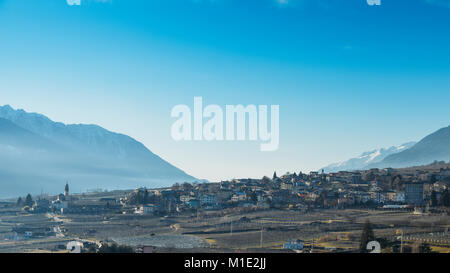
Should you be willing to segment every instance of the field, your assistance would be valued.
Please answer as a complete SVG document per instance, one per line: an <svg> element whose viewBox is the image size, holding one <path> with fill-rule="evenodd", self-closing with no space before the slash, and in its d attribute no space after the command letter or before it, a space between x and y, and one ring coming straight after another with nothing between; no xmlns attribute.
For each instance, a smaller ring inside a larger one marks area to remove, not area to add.
<svg viewBox="0 0 450 273"><path fill-rule="evenodd" d="M363 224L368 220L373 224L375 235L379 237L395 239L397 230L402 230L405 235L418 235L441 232L432 238L446 240L446 244L450 243L450 237L447 231L450 223L447 215L414 215L408 212L353 210L323 210L303 214L296 211L282 210L272 210L233 215L228 215L224 217L215 217L191 220L180 224L179 232L187 234L194 234L203 238L210 242L212 247L238 249L254 248L259 247L266 248L281 249L283 244L289 240L302 239L308 246L314 244L316 249L331 250L356 250L358 246ZM412 243L416 238L411 238Z"/></svg>
<svg viewBox="0 0 450 273"><path fill-rule="evenodd" d="M31 214L22 212L19 210L0 210L0 252L7 253L38 252L67 252L65 245L70 241L70 239L60 235L53 229L58 226L54 221L45 214ZM29 237L18 235L14 232L14 228L21 228L33 231L37 235Z"/></svg>
<svg viewBox="0 0 450 273"><path fill-rule="evenodd" d="M399 232L403 232L403 245L407 246L427 242L433 251L450 253L450 235L448 231L450 220L448 213L438 214L414 214L410 211L400 210L396 211L384 210L351 209L341 210L314 210L306 213L295 210L262 210L256 211L242 210L204 211L193 213L184 213L167 216L161 216L113 213L97 215L83 215L77 214L57 215L49 213L31 214L12 208L0 208L0 252L67 252L65 245L72 240L95 243L112 242L131 246L144 245L156 246L159 252L188 252L192 251L209 252L243 252L247 251L260 252L284 252L283 244L292 240L301 239L305 244L305 250L313 248L315 252L357 252L363 225L367 221L371 222L377 238L382 238L399 243ZM13 230L34 230L33 235L28 237L19 234ZM393 249L385 248L382 252L391 252Z"/></svg>

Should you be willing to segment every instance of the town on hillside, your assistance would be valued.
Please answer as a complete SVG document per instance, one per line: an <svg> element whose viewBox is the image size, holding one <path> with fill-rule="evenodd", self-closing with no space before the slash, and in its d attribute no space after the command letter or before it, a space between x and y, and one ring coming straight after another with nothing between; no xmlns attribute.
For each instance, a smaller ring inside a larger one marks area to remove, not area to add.
<svg viewBox="0 0 450 273"><path fill-rule="evenodd" d="M362 237L369 228L373 238L380 242L383 252L450 252L449 216L450 198L450 165L442 161L425 166L400 169L376 169L330 173L318 172L277 174L259 179L246 178L212 183L190 183L176 184L168 188L153 189L141 188L125 191L108 191L100 190L78 194L70 194L68 182L65 186L64 192L56 196L41 195L20 197L14 201L5 201L0 204L0 252L29 251L67 251L66 243L74 240L82 243L84 251L100 252L108 246L133 252L237 252L255 251L268 252L354 252L366 251Z"/></svg>

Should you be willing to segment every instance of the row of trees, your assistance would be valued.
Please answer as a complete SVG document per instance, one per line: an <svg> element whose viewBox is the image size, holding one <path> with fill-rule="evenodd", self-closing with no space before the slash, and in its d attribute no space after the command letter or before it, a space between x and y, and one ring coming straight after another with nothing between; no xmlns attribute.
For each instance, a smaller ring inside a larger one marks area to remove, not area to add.
<svg viewBox="0 0 450 273"><path fill-rule="evenodd" d="M28 194L25 198L26 199L22 199L22 197L19 197L16 203L16 204L18 207L22 207L26 206L31 207L33 204L33 199L31 195L32 194Z"/></svg>

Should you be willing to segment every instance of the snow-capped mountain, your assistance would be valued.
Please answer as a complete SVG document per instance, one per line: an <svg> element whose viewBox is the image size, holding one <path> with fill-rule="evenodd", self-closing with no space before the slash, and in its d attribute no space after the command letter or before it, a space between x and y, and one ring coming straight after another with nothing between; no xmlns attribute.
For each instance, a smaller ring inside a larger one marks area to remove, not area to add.
<svg viewBox="0 0 450 273"><path fill-rule="evenodd" d="M55 122L43 115L16 110L7 105L0 107L0 197L29 193L38 193L43 190L49 193L56 193L61 191L61 187L68 181L74 191L83 191L94 188L113 189L128 189L141 186L152 187L169 186L176 182L191 182L197 180L164 160L150 151L141 143L128 136L108 131L99 126L78 124L71 125Z"/></svg>
<svg viewBox="0 0 450 273"><path fill-rule="evenodd" d="M388 156L394 154L398 153L410 148L416 144L415 142L409 142L399 146L393 146L389 148L382 148L363 153L359 156L342 162L330 164L322 169L326 172L350 171L353 170L362 170L368 168L369 165L374 164L380 162Z"/></svg>
<svg viewBox="0 0 450 273"><path fill-rule="evenodd" d="M379 168L383 168L387 167L398 168L416 166L427 165L435 161L443 161L450 162L450 126L439 129L439 130L425 137L412 147L409 149L388 156L378 163L371 164L370 167Z"/></svg>

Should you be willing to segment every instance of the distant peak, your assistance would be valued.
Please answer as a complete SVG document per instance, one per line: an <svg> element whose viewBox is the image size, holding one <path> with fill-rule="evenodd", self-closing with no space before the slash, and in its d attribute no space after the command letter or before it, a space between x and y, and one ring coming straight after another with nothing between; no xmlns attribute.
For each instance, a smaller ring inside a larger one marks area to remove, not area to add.
<svg viewBox="0 0 450 273"><path fill-rule="evenodd" d="M360 156L338 163L334 163L329 165L323 168L328 172L332 172L346 170L346 171L353 170L360 170L364 169L371 164L379 162L389 155L403 151L412 147L416 142L408 142L398 146L392 146L389 148L381 148L362 153Z"/></svg>
<svg viewBox="0 0 450 273"><path fill-rule="evenodd" d="M1 108L11 110L15 110L8 104L1 106L0 107Z"/></svg>
<svg viewBox="0 0 450 273"><path fill-rule="evenodd" d="M22 109L14 109L11 105L7 104L3 106L0 106L0 109L6 110L6 111L11 112L15 112L22 113L31 114L33 113L29 113Z"/></svg>

